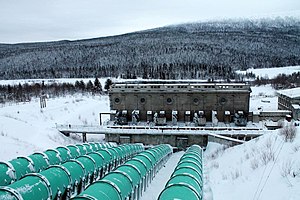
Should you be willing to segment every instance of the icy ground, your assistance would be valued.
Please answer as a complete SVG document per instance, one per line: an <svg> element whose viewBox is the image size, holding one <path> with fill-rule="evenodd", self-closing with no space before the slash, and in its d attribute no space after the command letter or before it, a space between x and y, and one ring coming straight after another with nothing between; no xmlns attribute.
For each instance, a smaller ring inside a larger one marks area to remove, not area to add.
<svg viewBox="0 0 300 200"><path fill-rule="evenodd" d="M238 146L228 148L210 142L205 153L204 164L204 196L206 200L250 200L257 199L266 200L270 199L275 200L298 200L300 196L300 134L298 129L298 136L294 142L283 142L282 137L277 134L267 134L259 138ZM55 129L55 123L60 124L99 125L99 112L105 112L109 111L109 102L107 96L85 96L77 95L47 100L47 107L41 111L38 100L30 102L18 104L6 104L0 108L0 161L6 161L21 155L25 156L37 151L41 151L61 145L65 145L81 141L81 137L76 135L70 138L64 136ZM151 200L157 197L167 181L174 169L176 164L183 152L174 154L157 175L143 196L143 200ZM250 102L250 110L255 111L260 107L264 110L277 110L277 99L275 95L275 91L269 86L262 86L260 87L253 87ZM95 140L102 141L104 137L101 135L97 136L88 136L89 141Z"/></svg>

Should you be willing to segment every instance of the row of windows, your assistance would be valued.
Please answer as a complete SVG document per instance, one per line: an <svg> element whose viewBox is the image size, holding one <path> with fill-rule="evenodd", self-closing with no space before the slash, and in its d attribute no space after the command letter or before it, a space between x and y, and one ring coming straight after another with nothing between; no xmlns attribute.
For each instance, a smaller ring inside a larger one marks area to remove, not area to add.
<svg viewBox="0 0 300 200"><path fill-rule="evenodd" d="M160 88L160 86L151 86L151 88Z"/></svg>
<svg viewBox="0 0 300 200"><path fill-rule="evenodd" d="M283 98L278 98L278 102L282 105L288 108L291 106L291 102L287 99Z"/></svg>
<svg viewBox="0 0 300 200"><path fill-rule="evenodd" d="M219 100L219 103L223 105L224 104L227 102L227 99L223 97L222 96ZM166 99L166 103L168 104L172 104L173 103L173 99L169 97L169 98ZM119 99L118 97L114 99L114 101L117 105L118 104L121 102L120 97ZM197 98L194 98L193 101L194 104L197 104L201 101ZM142 104L146 103L146 99L142 97L141 99L140 97L140 101Z"/></svg>
<svg viewBox="0 0 300 200"><path fill-rule="evenodd" d="M233 86L233 88L243 88L243 86Z"/></svg>
<svg viewBox="0 0 300 200"><path fill-rule="evenodd" d="M215 86L213 85L208 85L202 86L192 85L191 88L215 88ZM167 88L188 88L188 86L184 85L181 85L177 86L164 86ZM221 86L220 84L219 88L226 89L230 88L228 87L230 86L225 85ZM150 86L150 88L161 88L161 86L159 85L154 85ZM140 86L136 88L142 88L140 89L147 88L148 88L148 86ZM125 89L126 88L135 88L135 86L124 86ZM243 88L243 86L231 86L234 88ZM121 86L113 86L113 88L121 88L119 89L124 88Z"/></svg>

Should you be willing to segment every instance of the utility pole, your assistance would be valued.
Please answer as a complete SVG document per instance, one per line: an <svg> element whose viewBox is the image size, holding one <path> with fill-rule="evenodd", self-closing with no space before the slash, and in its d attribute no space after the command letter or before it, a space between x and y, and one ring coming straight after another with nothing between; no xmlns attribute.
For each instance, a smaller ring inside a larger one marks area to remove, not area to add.
<svg viewBox="0 0 300 200"><path fill-rule="evenodd" d="M40 96L40 106L42 112L42 109L46 107L46 96L47 95L43 94L41 95Z"/></svg>

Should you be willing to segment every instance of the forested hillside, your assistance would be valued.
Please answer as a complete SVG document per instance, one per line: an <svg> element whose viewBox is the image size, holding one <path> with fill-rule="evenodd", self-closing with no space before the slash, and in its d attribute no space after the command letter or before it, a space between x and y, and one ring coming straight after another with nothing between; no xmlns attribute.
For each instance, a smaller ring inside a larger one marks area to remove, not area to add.
<svg viewBox="0 0 300 200"><path fill-rule="evenodd" d="M43 78L74 78L97 77L117 77L132 78L136 77L169 79L196 78L206 79L211 78L238 78L234 71L238 69L274 67L300 65L300 20L292 18L276 19L246 20L236 21L231 20L215 22L197 23L177 25L148 30L116 36L74 41L67 41L15 44L0 44L0 79Z"/></svg>

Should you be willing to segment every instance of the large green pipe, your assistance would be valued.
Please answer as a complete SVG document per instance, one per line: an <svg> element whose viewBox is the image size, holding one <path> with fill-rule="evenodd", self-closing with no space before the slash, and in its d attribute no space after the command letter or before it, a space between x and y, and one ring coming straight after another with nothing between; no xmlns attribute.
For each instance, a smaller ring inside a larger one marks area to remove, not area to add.
<svg viewBox="0 0 300 200"><path fill-rule="evenodd" d="M25 176L26 174L34 172L36 173L44 170L51 165L56 165L71 159L74 159L81 155L85 155L87 152L85 147L89 145L83 145L77 144L79 145L69 145L66 147L58 147L55 149L49 149L44 152L40 152L34 153L27 157L19 157L8 162L0 162L0 186L4 186L8 185ZM98 143L93 143L93 150L97 148L109 146L108 144L106 145Z"/></svg>
<svg viewBox="0 0 300 200"><path fill-rule="evenodd" d="M85 199L95 200L96 199L118 199L122 200L130 197L132 198L139 197L142 191L147 185L147 180L149 180L150 173L159 162L165 162L167 157L172 153L172 148L168 145L160 145L153 148L140 153L124 164L117 167L115 171L109 173L100 180L95 182L88 187L84 192L77 196L73 198L74 200Z"/></svg>
<svg viewBox="0 0 300 200"><path fill-rule="evenodd" d="M78 147L74 145L69 145L66 147L70 150L71 158L74 159L80 156L81 155L80 151Z"/></svg>
<svg viewBox="0 0 300 200"><path fill-rule="evenodd" d="M186 167L179 167L179 168L177 167L173 174L173 175L184 174L189 174L193 176L199 180L203 179L202 178L202 173L198 171L198 170L194 168L189 166L184 166Z"/></svg>
<svg viewBox="0 0 300 200"><path fill-rule="evenodd" d="M60 154L58 150L54 149L49 149L44 152L48 157L49 159L49 164L52 165L56 165L61 163L62 161L61 155Z"/></svg>
<svg viewBox="0 0 300 200"><path fill-rule="evenodd" d="M93 152L99 150L98 145L97 147L96 143L89 143Z"/></svg>
<svg viewBox="0 0 300 200"><path fill-rule="evenodd" d="M72 178L70 173L68 169L65 167L58 165L56 166L51 166L46 170L41 172L40 174L46 178L49 181L50 185L50 189L52 192L52 199L57 199L63 197L68 196L67 192L69 192L71 188L70 187L72 182ZM31 198L34 199L34 198L35 197Z"/></svg>
<svg viewBox="0 0 300 200"><path fill-rule="evenodd" d="M28 157L19 157L16 159L14 159L9 162L13 165L13 166L16 171L16 177L17 181L19 179L28 173L33 172L34 172L34 170L33 165L34 165L32 160Z"/></svg>
<svg viewBox="0 0 300 200"><path fill-rule="evenodd" d="M70 160L61 165L66 168L69 172L72 179L71 180L71 187L70 185L71 191L72 193L77 194L81 192L84 188L85 174L86 174L85 170L85 166L80 162L77 160Z"/></svg>
<svg viewBox="0 0 300 200"><path fill-rule="evenodd" d="M104 165L105 169L108 169L112 159L112 156L110 152L106 149L101 149L96 152L100 153L104 158Z"/></svg>
<svg viewBox="0 0 300 200"><path fill-rule="evenodd" d="M0 199L17 200L24 200L43 199L47 200L52 198L52 192L50 188L50 183L45 177L40 174L29 174L20 180L15 182L8 187L7 186L3 187L0 187Z"/></svg>
<svg viewBox="0 0 300 200"><path fill-rule="evenodd" d="M88 143L83 143L83 146L85 146L87 153L93 152L92 146Z"/></svg>
<svg viewBox="0 0 300 200"><path fill-rule="evenodd" d="M75 200L75 199L78 200L123 200L120 194L120 191L113 182L105 180L99 180L101 181L96 181L92 186L99 189L90 189L88 188L86 189L90 191L88 193L84 192L80 194L80 195L73 198Z"/></svg>
<svg viewBox="0 0 300 200"><path fill-rule="evenodd" d="M44 171L40 173L34 174L29 174L24 177L18 181L17 181L10 185L2 188L0 188L0 199L20 199L19 197L24 200L43 199L55 199L68 195L64 193L68 192L67 188L71 185L71 179L69 171L65 167L59 166L52 166ZM16 191L13 193L8 191Z"/></svg>
<svg viewBox="0 0 300 200"><path fill-rule="evenodd" d="M102 174L104 170L103 167L104 169L104 157L98 152L92 152L87 155L90 156L95 161L95 165L96 171L94 176L94 180L99 177L102 177Z"/></svg>
<svg viewBox="0 0 300 200"><path fill-rule="evenodd" d="M80 155L84 155L87 154L87 150L85 146L82 144L76 144L75 147L76 145L79 149Z"/></svg>
<svg viewBox="0 0 300 200"><path fill-rule="evenodd" d="M93 182L99 175L98 171L103 168L104 161L104 157L100 152L105 153L109 153L107 151L99 150L99 152L93 152L83 156L78 157L77 159L68 161L61 165L57 165L49 167L48 169L37 174L30 174L26 176L20 180L6 187L1 188L0 193L0 199L21 199L25 200L38 199L55 199L60 198L64 199L76 194L80 192L85 186L85 184L89 184ZM38 195L38 191L41 191ZM111 160L107 161L110 162Z"/></svg>
<svg viewBox="0 0 300 200"><path fill-rule="evenodd" d="M72 158L70 150L66 147L60 146L62 147L57 147L56 149L60 154L61 159L61 163L67 162L66 161L71 159Z"/></svg>
<svg viewBox="0 0 300 200"><path fill-rule="evenodd" d="M14 168L12 164L8 162L0 162L0 186L5 186L10 184L14 181L16 180L16 173Z"/></svg>
<svg viewBox="0 0 300 200"><path fill-rule="evenodd" d="M160 195L158 199L159 200L182 200L186 199L191 200L202 200L202 198L201 198L196 190L188 184L184 183L176 183L178 184L174 184L166 186L162 193Z"/></svg>
<svg viewBox="0 0 300 200"><path fill-rule="evenodd" d="M34 153L27 157L31 158L34 164L34 172L39 172L45 170L49 165L49 161L48 157L45 153L39 152L35 152L37 153Z"/></svg>
<svg viewBox="0 0 300 200"><path fill-rule="evenodd" d="M185 199L198 200L202 200L203 191L202 190L203 186L202 171L202 151L201 147L197 145L192 145L180 159L175 169L167 183L164 189L160 194L158 200Z"/></svg>
<svg viewBox="0 0 300 200"><path fill-rule="evenodd" d="M166 185L171 185L181 183L189 184L192 187L197 191L199 191L199 197L202 192L202 185L201 181L203 180L196 179L198 178L190 174L173 174L171 178L169 180Z"/></svg>
<svg viewBox="0 0 300 200"><path fill-rule="evenodd" d="M105 176L104 180L109 181L115 184L118 189L119 189L119 194L120 192L121 199L125 199L129 194L130 196L131 191L133 187L133 182L131 178L127 173L120 171L116 170L118 171L113 171L109 173Z"/></svg>

